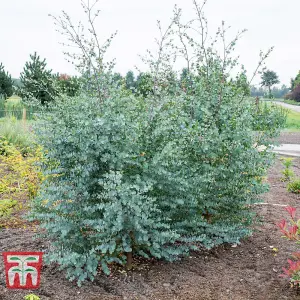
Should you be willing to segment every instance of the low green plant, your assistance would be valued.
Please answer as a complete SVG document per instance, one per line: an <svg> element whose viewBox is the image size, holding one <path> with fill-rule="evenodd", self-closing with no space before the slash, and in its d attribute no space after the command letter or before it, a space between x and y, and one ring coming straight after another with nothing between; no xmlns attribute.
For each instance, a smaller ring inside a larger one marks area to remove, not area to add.
<svg viewBox="0 0 300 300"><path fill-rule="evenodd" d="M288 183L287 187L288 191L293 193L300 194L300 178L296 178L296 179Z"/></svg>
<svg viewBox="0 0 300 300"><path fill-rule="evenodd" d="M41 162L40 148L36 148L35 153L29 153L25 158L17 148L12 145L9 145L6 140L1 146L3 151L0 155L0 227L5 226L7 221L11 220L14 213L23 208L26 208L29 203L28 201L36 196L39 184L44 179L39 171L38 162Z"/></svg>
<svg viewBox="0 0 300 300"><path fill-rule="evenodd" d="M0 217L6 217L10 216L12 212L14 207L19 203L15 200L7 199L9 200L0 200ZM0 184L0 193L1 191L1 182Z"/></svg>
<svg viewBox="0 0 300 300"><path fill-rule="evenodd" d="M293 159L291 158L284 158L283 157L282 162L285 168L284 169L282 172L283 176L281 179L281 181L286 182L290 181L294 176L294 173L292 169L291 171L292 162L293 164Z"/></svg>
<svg viewBox="0 0 300 300"><path fill-rule="evenodd" d="M40 297L36 295L32 294L30 294L25 296L24 295L24 300L40 300Z"/></svg>

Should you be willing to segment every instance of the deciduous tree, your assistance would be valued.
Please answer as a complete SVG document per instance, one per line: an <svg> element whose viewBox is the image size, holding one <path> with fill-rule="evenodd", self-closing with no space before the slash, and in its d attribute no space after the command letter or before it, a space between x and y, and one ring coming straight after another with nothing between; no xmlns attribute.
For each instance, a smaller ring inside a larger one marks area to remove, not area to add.
<svg viewBox="0 0 300 300"><path fill-rule="evenodd" d="M273 97L272 93L271 92L271 87L276 84L280 83L278 76L275 71L267 70L263 72L261 79L262 79L261 84L263 86L267 87L269 92L269 97Z"/></svg>

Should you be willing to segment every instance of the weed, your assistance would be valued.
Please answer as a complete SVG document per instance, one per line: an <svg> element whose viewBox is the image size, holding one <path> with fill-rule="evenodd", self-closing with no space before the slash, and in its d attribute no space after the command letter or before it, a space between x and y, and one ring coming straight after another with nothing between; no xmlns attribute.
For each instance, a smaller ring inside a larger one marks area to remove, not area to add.
<svg viewBox="0 0 300 300"><path fill-rule="evenodd" d="M11 215L12 211L12 209L16 206L18 202L16 200L12 200L10 199L8 200L0 200L0 217L7 217Z"/></svg>
<svg viewBox="0 0 300 300"><path fill-rule="evenodd" d="M296 179L290 182L289 182L287 187L288 191L293 193L300 194L300 178L296 178Z"/></svg>
<svg viewBox="0 0 300 300"><path fill-rule="evenodd" d="M285 168L282 172L283 176L281 179L281 181L286 182L290 181L294 176L294 173L291 169L292 164L293 160L292 158L283 158L282 161Z"/></svg>
<svg viewBox="0 0 300 300"><path fill-rule="evenodd" d="M0 155L0 217L2 220L1 224L2 226L4 221L10 219L11 223L11 215L16 211L22 209L24 204L26 205L28 199L33 199L36 195L38 190L39 184L42 179L42 177L37 164L41 159L40 150L38 147L34 154L28 154L25 158L18 149L6 142L2 143L2 148L4 155Z"/></svg>
<svg viewBox="0 0 300 300"><path fill-rule="evenodd" d="M28 294L30 295L26 295L24 298L24 300L40 300L40 297L33 294Z"/></svg>

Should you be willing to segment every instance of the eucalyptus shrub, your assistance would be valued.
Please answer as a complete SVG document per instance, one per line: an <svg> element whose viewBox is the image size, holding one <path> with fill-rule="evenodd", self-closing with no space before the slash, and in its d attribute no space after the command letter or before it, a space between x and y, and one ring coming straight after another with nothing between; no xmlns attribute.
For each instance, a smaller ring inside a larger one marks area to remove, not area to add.
<svg viewBox="0 0 300 300"><path fill-rule="evenodd" d="M99 263L104 273L109 273L109 264L113 262L131 265L133 255L161 258L171 261L194 250L213 247L225 243L239 243L240 239L250 234L254 214L251 210L251 204L259 201L259 195L267 189L262 179L272 161L273 155L266 151L268 147L260 144L261 136L266 140L275 134L273 129L283 125L284 118L279 111L261 114L257 113L252 100L245 97L245 92L230 81L230 70L238 62L227 57L223 58L212 48L205 45L204 38L200 45L182 29L193 29L180 24L181 11L175 10L174 19L159 43L158 58L153 54L144 60L149 64L153 91L143 97L128 93L110 81L92 82L95 92L71 98L66 97L43 112L36 130L39 141L45 150L44 172L46 178L33 205L32 217L40 221L47 237L52 240L53 246L47 256L49 261L57 262L65 269L70 280L77 279L79 284L86 279L94 279ZM176 36L196 53L194 64L185 53L192 82L188 90L174 82L171 51L179 51L171 43ZM103 56L97 58L100 68L94 63L92 79L109 78L110 72L103 73ZM194 3L200 24L206 24L201 7ZM266 126L264 120L269 117L273 118L272 126ZM230 53L233 49L236 39L227 46ZM217 34L225 37L225 29ZM92 61L84 59L89 66ZM96 58L94 49L91 57ZM257 131L262 132L258 138ZM97 45L91 41L89 45Z"/></svg>

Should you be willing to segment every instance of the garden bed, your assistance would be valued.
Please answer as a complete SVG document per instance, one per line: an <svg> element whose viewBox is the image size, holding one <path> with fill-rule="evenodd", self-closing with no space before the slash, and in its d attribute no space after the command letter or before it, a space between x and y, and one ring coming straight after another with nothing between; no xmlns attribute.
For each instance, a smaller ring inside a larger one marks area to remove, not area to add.
<svg viewBox="0 0 300 300"><path fill-rule="evenodd" d="M300 196L289 193L285 189L286 184L280 181L282 165L278 159L275 166L270 170L268 179L271 191L263 196L267 204L255 206L261 218L262 225L256 227L253 236L244 241L239 245L227 245L208 251L193 253L190 257L174 263L167 263L153 260L140 262L136 261L133 271L127 272L116 269L110 278L99 273L93 283L89 282L78 288L75 283L68 282L56 266L43 266L41 285L40 289L32 292L38 295L43 299L76 299L81 300L130 299L175 299L197 299L201 300L220 299L224 300L235 299L300 299L296 291L290 288L288 281L279 277L282 272L282 267L287 265L287 259L291 253L297 250L295 243L284 240L275 224L283 218L288 217L282 205L291 205L296 207L300 210ZM50 243L40 240L32 240L34 232L27 229L3 229L0 233L0 250L5 251L47 251ZM5 280L2 260L0 266L0 299L7 300L21 299L31 291L12 291L5 288ZM295 174L300 175L300 159L294 159L294 168Z"/></svg>

